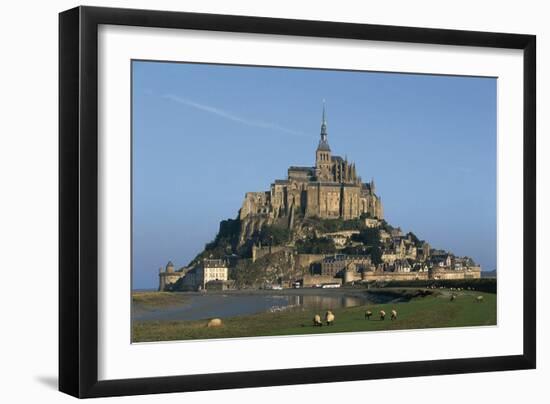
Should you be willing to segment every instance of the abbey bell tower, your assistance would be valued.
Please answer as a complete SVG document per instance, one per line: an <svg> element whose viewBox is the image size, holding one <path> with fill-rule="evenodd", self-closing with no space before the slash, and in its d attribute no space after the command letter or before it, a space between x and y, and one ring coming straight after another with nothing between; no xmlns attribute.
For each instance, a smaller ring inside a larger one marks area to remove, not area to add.
<svg viewBox="0 0 550 404"><path fill-rule="evenodd" d="M325 104L323 103L322 121L321 128L321 138L318 145L316 152L316 176L318 181L331 181L332 179L331 166L332 168L331 155L331 151L328 142L327 126L326 117Z"/></svg>

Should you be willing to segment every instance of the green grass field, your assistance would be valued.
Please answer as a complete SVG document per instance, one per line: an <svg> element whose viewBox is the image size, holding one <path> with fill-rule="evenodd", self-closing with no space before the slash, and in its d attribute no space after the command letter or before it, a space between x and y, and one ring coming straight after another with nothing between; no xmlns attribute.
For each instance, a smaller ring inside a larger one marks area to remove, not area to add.
<svg viewBox="0 0 550 404"><path fill-rule="evenodd" d="M168 292L132 292L132 302L135 308L148 310L158 308L167 307L176 304L180 304L188 300L188 298L184 293Z"/></svg>
<svg viewBox="0 0 550 404"><path fill-rule="evenodd" d="M414 298L408 302L371 305L333 310L336 318L333 326L313 327L312 319L316 313L324 317L324 312L311 310L293 309L281 312L250 315L223 319L223 326L219 328L206 328L207 320L195 321L134 321L133 326L133 342L139 342L241 337L310 334L409 329L496 325L496 294L490 293L463 291L457 292L456 300L450 301L450 291L436 292L432 295ZM393 321L389 319L392 308L398 311L398 319ZM379 320L378 312L382 309L387 312L386 321ZM370 320L365 320L364 314L367 309L374 312ZM480 303L474 298L483 295L484 300Z"/></svg>

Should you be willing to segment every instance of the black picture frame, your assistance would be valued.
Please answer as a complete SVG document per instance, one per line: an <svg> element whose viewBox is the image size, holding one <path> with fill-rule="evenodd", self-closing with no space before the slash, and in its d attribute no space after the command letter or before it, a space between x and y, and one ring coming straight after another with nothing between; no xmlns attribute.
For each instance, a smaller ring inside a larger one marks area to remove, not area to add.
<svg viewBox="0 0 550 404"><path fill-rule="evenodd" d="M59 292L59 391L81 398L283 385L495 371L536 368L536 363L536 136L536 36L528 35L316 21L159 11L86 7L78 7L59 14ZM267 34L350 39L518 49L523 50L524 69L523 88L524 173L523 208L524 229L523 240L523 351L521 355L324 367L290 369L98 381L98 96L98 28L100 24Z"/></svg>

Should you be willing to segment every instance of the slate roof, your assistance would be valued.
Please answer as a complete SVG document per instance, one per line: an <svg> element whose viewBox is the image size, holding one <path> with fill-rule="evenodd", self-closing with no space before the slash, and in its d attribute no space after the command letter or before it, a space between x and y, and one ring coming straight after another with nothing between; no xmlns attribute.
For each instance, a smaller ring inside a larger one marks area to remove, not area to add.
<svg viewBox="0 0 550 404"><path fill-rule="evenodd" d="M317 150L328 151L330 151L330 148L327 141L320 140L319 143Z"/></svg>

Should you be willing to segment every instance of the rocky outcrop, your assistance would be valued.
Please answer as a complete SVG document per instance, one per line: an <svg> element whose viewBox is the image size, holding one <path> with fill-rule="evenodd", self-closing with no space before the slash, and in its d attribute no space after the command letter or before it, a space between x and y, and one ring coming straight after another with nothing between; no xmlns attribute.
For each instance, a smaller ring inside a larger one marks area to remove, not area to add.
<svg viewBox="0 0 550 404"><path fill-rule="evenodd" d="M286 250L282 250L273 253L264 255L253 262L251 259L245 260L241 260L232 273L238 288L249 287L257 288L267 284L284 284L290 282L295 279L301 279L304 274L304 268L295 265L295 258L294 254Z"/></svg>

